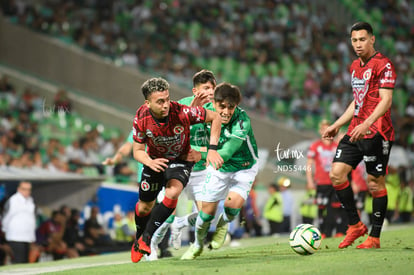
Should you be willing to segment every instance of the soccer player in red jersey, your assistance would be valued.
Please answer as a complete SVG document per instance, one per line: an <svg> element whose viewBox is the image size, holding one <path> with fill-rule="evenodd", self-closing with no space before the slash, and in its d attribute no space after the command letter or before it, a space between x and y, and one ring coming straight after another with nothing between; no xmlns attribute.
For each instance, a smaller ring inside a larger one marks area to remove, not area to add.
<svg viewBox="0 0 414 275"><path fill-rule="evenodd" d="M371 25L365 22L358 22L353 25L350 32L352 45L358 59L354 60L350 67L351 81L354 99L341 117L325 130L323 137L328 138L333 138L342 126L351 121L347 133L341 140L337 149L330 174L331 179L338 196L349 217L349 227L344 240L339 244L339 248L349 247L355 240L368 232L366 225L361 222L356 206L353 193L347 175L357 166L360 161L364 160L368 176L367 181L369 191L373 198L373 223L368 239L356 248L380 248L380 235L388 202L385 178L391 147L394 140L394 131L390 117L393 91L396 80L395 68L389 59L374 48L375 39Z"/></svg>
<svg viewBox="0 0 414 275"><path fill-rule="evenodd" d="M135 159L143 164L142 176L139 185L139 201L136 205L135 217L137 229L135 241L131 249L131 261L139 262L144 254L151 254L150 243L151 237L156 230L171 214L175 209L178 197L188 181L193 165L200 160L200 154L196 154L190 147L190 125L205 122L211 124L210 144L206 160L206 166L211 165L218 170L224 161L216 151L221 129L221 119L219 115L202 107L189 107L170 100L169 91L169 83L161 78L150 78L141 87L146 102L138 109L133 124L133 154ZM157 195L164 185L165 187L165 195L163 201L154 207Z"/></svg>

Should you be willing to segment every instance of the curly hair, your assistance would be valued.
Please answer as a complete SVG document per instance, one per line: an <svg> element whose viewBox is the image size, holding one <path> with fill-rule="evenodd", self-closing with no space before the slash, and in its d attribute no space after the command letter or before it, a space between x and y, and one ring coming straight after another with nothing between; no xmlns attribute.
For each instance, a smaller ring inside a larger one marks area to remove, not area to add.
<svg viewBox="0 0 414 275"><path fill-rule="evenodd" d="M141 87L141 89L145 99L147 100L152 93L155 92L165 91L169 89L169 83L164 79L160 77L156 78L152 78L145 81Z"/></svg>

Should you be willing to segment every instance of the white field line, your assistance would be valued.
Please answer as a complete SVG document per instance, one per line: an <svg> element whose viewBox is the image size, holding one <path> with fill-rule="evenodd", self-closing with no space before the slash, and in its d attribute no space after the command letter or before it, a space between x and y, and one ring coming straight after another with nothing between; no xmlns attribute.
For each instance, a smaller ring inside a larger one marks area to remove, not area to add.
<svg viewBox="0 0 414 275"><path fill-rule="evenodd" d="M61 271L77 269L95 267L99 266L116 265L121 264L130 263L130 259L129 261L125 260L125 261L106 262L96 263L75 263L71 264L66 262L66 263L62 262L62 265L57 266L37 267L19 268L0 272L0 274L6 274L27 275L42 274L52 272L57 272Z"/></svg>

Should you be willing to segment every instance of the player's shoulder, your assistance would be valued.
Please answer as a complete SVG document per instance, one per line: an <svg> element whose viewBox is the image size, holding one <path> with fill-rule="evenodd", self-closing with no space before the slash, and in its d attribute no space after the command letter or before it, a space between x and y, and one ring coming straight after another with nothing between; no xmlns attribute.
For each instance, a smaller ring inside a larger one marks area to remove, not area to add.
<svg viewBox="0 0 414 275"><path fill-rule="evenodd" d="M231 126L229 126L233 129L232 132L239 131L239 130L243 132L247 131L247 132L251 131L252 127L251 126L251 122L249 117L246 112L242 109L238 107L236 107L235 111L231 120Z"/></svg>
<svg viewBox="0 0 414 275"><path fill-rule="evenodd" d="M144 104L137 109L136 114L134 120L134 122L142 121L143 120L147 117L151 115L150 114L148 106L145 104Z"/></svg>
<svg viewBox="0 0 414 275"><path fill-rule="evenodd" d="M391 69L393 66L393 64L391 60L386 56L380 52L377 52L373 59L376 64L381 68Z"/></svg>

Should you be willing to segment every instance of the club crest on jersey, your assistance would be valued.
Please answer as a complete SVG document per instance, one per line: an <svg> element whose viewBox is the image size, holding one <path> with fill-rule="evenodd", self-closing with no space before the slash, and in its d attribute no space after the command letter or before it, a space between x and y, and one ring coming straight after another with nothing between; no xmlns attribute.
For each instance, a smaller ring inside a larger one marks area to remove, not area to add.
<svg viewBox="0 0 414 275"><path fill-rule="evenodd" d="M179 125L175 126L173 130L175 134L180 134L184 131L184 127L182 125Z"/></svg>
<svg viewBox="0 0 414 275"><path fill-rule="evenodd" d="M153 138L153 133L148 129L146 131L146 136L151 138L152 136Z"/></svg>
<svg viewBox="0 0 414 275"><path fill-rule="evenodd" d="M149 183L145 180L144 179L141 183L141 188L143 191L147 191L151 188L150 187Z"/></svg>
<svg viewBox="0 0 414 275"><path fill-rule="evenodd" d="M372 70L373 69L370 69L366 70L363 74L363 79L366 81L370 79L371 78Z"/></svg>

